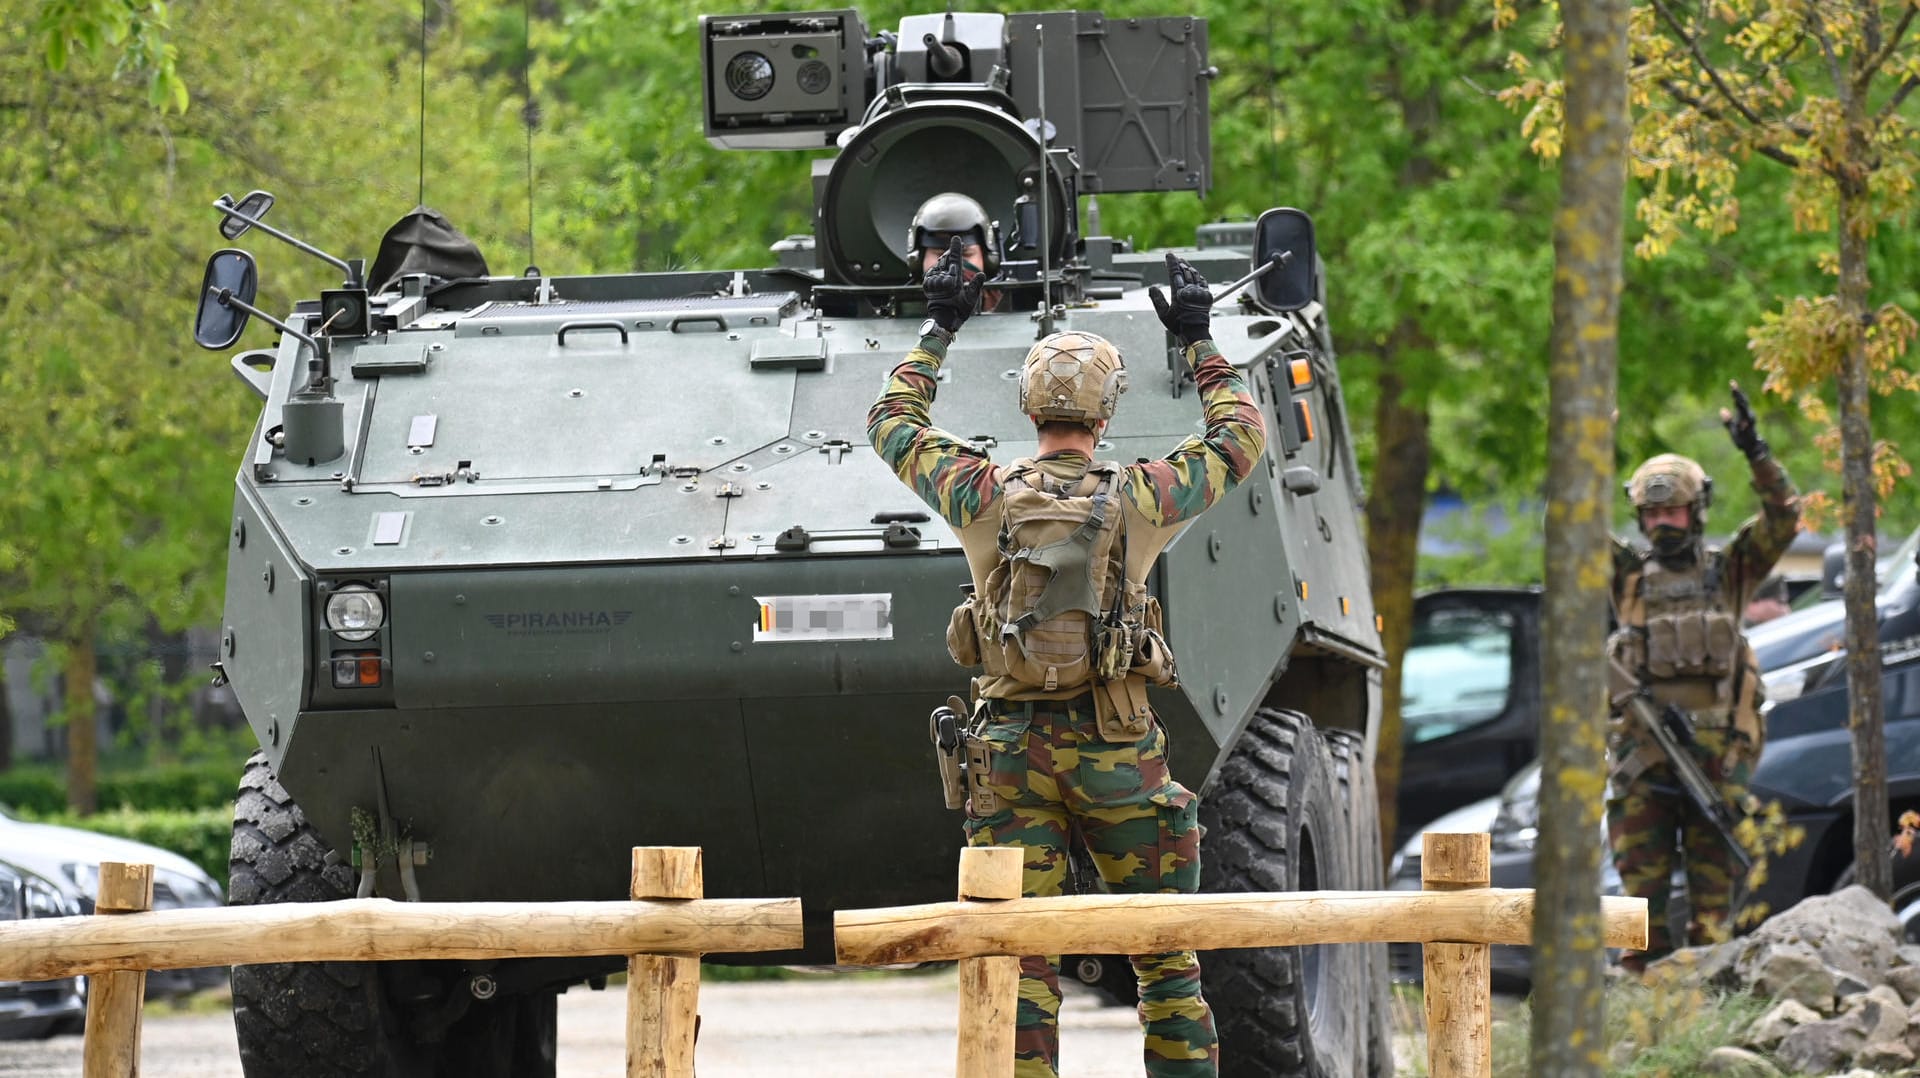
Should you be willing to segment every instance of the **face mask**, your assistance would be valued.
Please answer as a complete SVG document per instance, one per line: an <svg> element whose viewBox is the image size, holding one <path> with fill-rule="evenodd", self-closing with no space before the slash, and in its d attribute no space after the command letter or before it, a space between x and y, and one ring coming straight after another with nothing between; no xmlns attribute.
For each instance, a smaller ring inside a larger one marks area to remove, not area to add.
<svg viewBox="0 0 1920 1078"><path fill-rule="evenodd" d="M1655 525L1649 535L1652 548L1657 557L1670 558L1686 553L1692 545L1693 538L1689 529L1669 524Z"/></svg>

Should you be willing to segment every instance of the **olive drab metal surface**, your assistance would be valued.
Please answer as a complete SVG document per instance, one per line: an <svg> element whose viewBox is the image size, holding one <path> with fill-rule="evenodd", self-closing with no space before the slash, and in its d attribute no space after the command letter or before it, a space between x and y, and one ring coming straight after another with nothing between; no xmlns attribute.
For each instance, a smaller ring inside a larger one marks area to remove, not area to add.
<svg viewBox="0 0 1920 1078"><path fill-rule="evenodd" d="M1121 462L1160 456L1201 427L1199 399L1145 292L1166 279L1163 254L1091 232L1084 202L1094 191L1205 191L1209 184L1207 27L1196 17L1108 20L1095 13L918 15L877 38L849 11L702 18L707 136L719 148L846 148L816 163L814 244L788 242L762 266L629 275L443 278L406 272L381 291L354 260L306 248L342 270L343 285L287 314L278 346L236 356L235 370L264 401L237 475L221 661L273 771L323 839L389 895L403 894L397 865L367 830L403 833L430 851L409 868L424 900L620 899L629 846L703 846L708 895L801 895L808 907L810 956L826 955L831 910L949 897L959 820L943 806L925 718L968 678L947 656L943 632L968 570L954 536L875 458L864 419L889 372L917 342L924 308L902 247L916 207L946 190L976 198L993 218L997 305L971 319L942 370L934 421L1004 462L1035 452L1035 431L1017 404L1020 358L1047 331L1090 331L1121 348L1133 383L1096 455ZM1318 274L1298 273L1314 292L1276 303L1287 282L1222 295L1211 314L1216 345L1252 386L1270 430L1265 465L1177 539L1150 578L1180 663L1180 687L1154 691L1180 781L1203 791L1260 706L1286 706L1373 742L1379 648L1358 517L1360 493ZM1277 256L1315 264L1309 221L1296 214L1280 250L1218 245L1182 252L1217 288ZM246 223L240 243L365 243L365 237L288 237L224 199L220 219ZM203 295L203 326L254 316L249 289Z"/></svg>

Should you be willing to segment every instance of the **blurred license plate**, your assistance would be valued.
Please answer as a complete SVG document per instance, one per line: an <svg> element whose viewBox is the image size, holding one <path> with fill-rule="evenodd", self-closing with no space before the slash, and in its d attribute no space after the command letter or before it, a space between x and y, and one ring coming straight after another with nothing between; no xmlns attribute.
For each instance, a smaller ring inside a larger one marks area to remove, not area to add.
<svg viewBox="0 0 1920 1078"><path fill-rule="evenodd" d="M870 593L845 595L808 595L756 597L761 615L754 631L754 642L823 642L861 640L892 640L891 593Z"/></svg>

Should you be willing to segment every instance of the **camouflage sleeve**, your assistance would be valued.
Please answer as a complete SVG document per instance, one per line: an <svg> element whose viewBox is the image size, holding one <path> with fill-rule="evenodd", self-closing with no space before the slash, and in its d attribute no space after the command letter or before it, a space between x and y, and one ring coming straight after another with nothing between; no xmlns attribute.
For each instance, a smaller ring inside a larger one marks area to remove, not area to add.
<svg viewBox="0 0 1920 1078"><path fill-rule="evenodd" d="M1629 542L1617 536L1610 536L1610 541L1613 567L1611 589L1613 607L1617 613L1622 598L1621 589L1629 573L1641 565L1641 556Z"/></svg>
<svg viewBox="0 0 1920 1078"><path fill-rule="evenodd" d="M1211 341L1202 340L1187 349L1187 360L1193 367L1205 415L1205 436L1188 438L1164 459L1128 466L1128 492L1137 511L1155 526L1169 526L1187 521L1201 513L1250 474L1265 451L1266 437L1263 416L1238 371L1221 356Z"/></svg>
<svg viewBox="0 0 1920 1078"><path fill-rule="evenodd" d="M1789 476L1770 454L1752 462L1753 488L1760 495L1761 512L1744 523L1726 551L1727 580L1737 602L1741 608L1785 552L1799 530L1800 510L1795 488Z"/></svg>
<svg viewBox="0 0 1920 1078"><path fill-rule="evenodd" d="M870 443L899 479L954 528L964 527L992 502L999 489L997 470L985 454L971 445L931 425L930 410L936 391L938 373L945 357L945 344L929 336L897 366L883 392L869 411L867 431Z"/></svg>

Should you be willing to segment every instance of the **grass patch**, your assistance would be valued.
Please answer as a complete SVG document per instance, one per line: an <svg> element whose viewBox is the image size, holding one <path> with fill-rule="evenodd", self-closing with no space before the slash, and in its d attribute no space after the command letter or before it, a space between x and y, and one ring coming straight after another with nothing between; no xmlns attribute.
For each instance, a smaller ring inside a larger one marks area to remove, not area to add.
<svg viewBox="0 0 1920 1078"><path fill-rule="evenodd" d="M1609 1078L1683 1078L1701 1073L1701 1064L1715 1048L1738 1043L1741 1033L1773 1004L1743 993L1728 994L1693 986L1657 982L1648 986L1629 980L1611 984L1605 995L1605 1033ZM1531 1002L1495 996L1491 1072L1498 1078L1529 1073ZM1428 1076L1423 998L1419 986L1395 984L1392 1001L1400 1074Z"/></svg>

